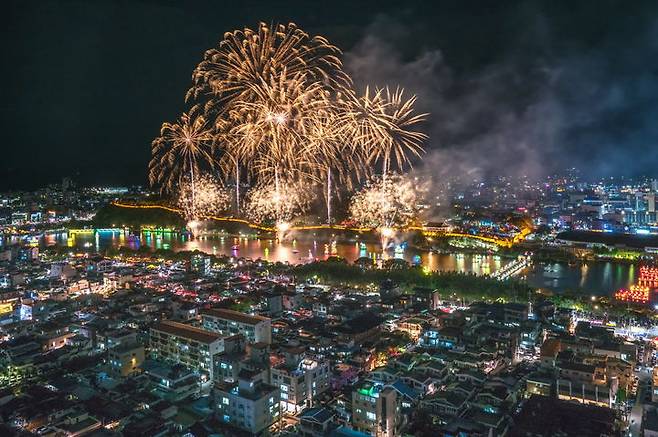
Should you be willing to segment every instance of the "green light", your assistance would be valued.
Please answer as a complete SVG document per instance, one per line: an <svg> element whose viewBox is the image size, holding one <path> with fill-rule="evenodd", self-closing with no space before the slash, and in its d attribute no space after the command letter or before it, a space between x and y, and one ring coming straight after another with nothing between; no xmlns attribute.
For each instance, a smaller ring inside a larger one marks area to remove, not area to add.
<svg viewBox="0 0 658 437"><path fill-rule="evenodd" d="M371 386L368 388L362 388L358 389L358 392L363 395L371 397L378 397L378 393L375 388L375 386Z"/></svg>

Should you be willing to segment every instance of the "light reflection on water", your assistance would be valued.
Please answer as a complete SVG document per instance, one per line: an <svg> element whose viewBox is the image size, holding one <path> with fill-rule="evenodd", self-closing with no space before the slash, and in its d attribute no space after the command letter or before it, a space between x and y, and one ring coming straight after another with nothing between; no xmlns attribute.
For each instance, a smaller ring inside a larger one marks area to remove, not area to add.
<svg viewBox="0 0 658 437"><path fill-rule="evenodd" d="M223 255L292 263L299 263L326 259L332 256L340 256L351 262L361 258L379 259L398 257L412 263L419 263L434 271L449 271L472 272L478 274L491 274L509 261L496 256L487 255L453 254L441 254L411 249L389 250L383 255L379 244L370 242L350 241L332 241L328 239L296 239L279 242L273 239L258 239L242 237L225 237L213 236L193 238L183 234L167 233L141 233L138 237L122 232L97 232L93 234L69 234L63 232L44 235L39 242L42 247L57 245L90 251L99 251L111 247L127 247L136 250L143 246L153 249L197 250L216 255Z"/></svg>
<svg viewBox="0 0 658 437"><path fill-rule="evenodd" d="M298 239L280 242L272 239L256 239L212 236L196 238L174 233L144 233L134 236L126 232L101 232L85 234L70 234L63 232L46 234L37 241L41 247L57 245L90 251L97 251L112 247L128 247L135 250L143 246L153 249L198 250L211 254L294 263L306 262L316 259L323 260L335 254L351 262L366 257L375 260L385 257L400 257L411 263L419 263L433 271L448 271L471 272L481 275L493 273L509 262L508 259L490 255L452 254L442 254L410 249L396 252L389 250L384 256L378 243L352 241L340 241L333 244L327 239ZM600 295L610 295L619 288L628 287L636 281L638 272L635 266L608 262L598 262L574 266L562 263L536 264L526 275L529 285L558 292L566 290L572 291L581 290L586 293ZM15 238L0 239L0 246L18 242Z"/></svg>

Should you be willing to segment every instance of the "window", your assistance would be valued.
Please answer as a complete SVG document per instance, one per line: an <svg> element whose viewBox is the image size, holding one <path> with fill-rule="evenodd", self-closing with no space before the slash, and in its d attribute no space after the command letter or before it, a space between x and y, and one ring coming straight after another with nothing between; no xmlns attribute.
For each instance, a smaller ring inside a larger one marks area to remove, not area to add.
<svg viewBox="0 0 658 437"><path fill-rule="evenodd" d="M370 420L375 421L376 419L376 414L371 412L366 412L366 417Z"/></svg>
<svg viewBox="0 0 658 437"><path fill-rule="evenodd" d="M228 405L229 405L229 398L224 397L222 400L223 404Z"/></svg>
<svg viewBox="0 0 658 437"><path fill-rule="evenodd" d="M282 392L288 392L288 386L287 386L283 384L279 386L281 387L280 388Z"/></svg>

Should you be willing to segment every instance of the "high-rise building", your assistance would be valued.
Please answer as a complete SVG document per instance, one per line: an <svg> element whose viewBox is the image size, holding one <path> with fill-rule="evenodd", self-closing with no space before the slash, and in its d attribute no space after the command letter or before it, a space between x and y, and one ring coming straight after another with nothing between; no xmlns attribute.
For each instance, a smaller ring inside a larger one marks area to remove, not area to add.
<svg viewBox="0 0 658 437"><path fill-rule="evenodd" d="M368 382L364 382L356 387L352 394L352 421L353 427L360 431L368 433L375 436L386 437L393 437L398 435L397 426L397 419L400 415L398 414L397 393L393 388Z"/></svg>
<svg viewBox="0 0 658 437"><path fill-rule="evenodd" d="M225 309L210 309L201 311L201 315L204 328L210 331L218 333L224 336L228 336L238 334L243 334L248 343L255 343L259 342L271 344L271 319L257 315L251 315L236 311Z"/></svg>
<svg viewBox="0 0 658 437"><path fill-rule="evenodd" d="M212 379L213 375L213 357L224 350L223 336L219 334L185 324L171 321L163 321L150 329L150 347L155 358L174 363L180 363L192 369L199 371L203 376Z"/></svg>
<svg viewBox="0 0 658 437"><path fill-rule="evenodd" d="M651 213L655 213L656 211L656 193L647 193L645 196L646 201L647 205L647 212Z"/></svg>

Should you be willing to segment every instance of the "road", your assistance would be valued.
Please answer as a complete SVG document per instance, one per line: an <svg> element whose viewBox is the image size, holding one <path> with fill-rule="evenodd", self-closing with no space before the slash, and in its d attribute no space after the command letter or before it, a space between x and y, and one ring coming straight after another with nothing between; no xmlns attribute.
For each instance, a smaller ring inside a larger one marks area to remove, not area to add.
<svg viewBox="0 0 658 437"><path fill-rule="evenodd" d="M644 398L647 392L647 382L650 383L652 374L643 367L635 374L639 377L638 385L636 402L631 411L630 418L631 423L630 428L630 433L632 437L639 437L640 435L644 403ZM649 392L651 389L649 386Z"/></svg>

